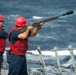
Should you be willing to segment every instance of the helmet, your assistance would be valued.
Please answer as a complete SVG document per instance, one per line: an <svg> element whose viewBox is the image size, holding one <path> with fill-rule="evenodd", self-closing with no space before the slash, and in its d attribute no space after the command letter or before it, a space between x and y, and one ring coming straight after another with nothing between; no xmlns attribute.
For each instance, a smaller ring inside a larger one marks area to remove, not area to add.
<svg viewBox="0 0 76 75"><path fill-rule="evenodd" d="M4 21L4 17L0 14L0 20Z"/></svg>
<svg viewBox="0 0 76 75"><path fill-rule="evenodd" d="M27 26L28 24L28 23L24 17L20 16L21 17L16 18L15 23L16 26Z"/></svg>

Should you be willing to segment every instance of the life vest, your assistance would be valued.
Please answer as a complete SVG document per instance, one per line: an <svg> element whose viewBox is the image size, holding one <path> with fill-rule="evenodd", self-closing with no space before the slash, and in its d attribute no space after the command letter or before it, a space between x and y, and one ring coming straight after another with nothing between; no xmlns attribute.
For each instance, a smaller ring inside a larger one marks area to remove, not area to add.
<svg viewBox="0 0 76 75"><path fill-rule="evenodd" d="M0 52L2 52L3 53L5 49L6 45L6 39L4 38L0 38ZM0 29L0 32L4 32L4 30L2 29Z"/></svg>
<svg viewBox="0 0 76 75"><path fill-rule="evenodd" d="M24 39L17 39L15 43L13 44L10 40L10 34L13 30L20 31L15 27L13 27L10 32L9 31L8 37L10 48L10 54L22 55L23 57L25 55L28 48L28 38Z"/></svg>

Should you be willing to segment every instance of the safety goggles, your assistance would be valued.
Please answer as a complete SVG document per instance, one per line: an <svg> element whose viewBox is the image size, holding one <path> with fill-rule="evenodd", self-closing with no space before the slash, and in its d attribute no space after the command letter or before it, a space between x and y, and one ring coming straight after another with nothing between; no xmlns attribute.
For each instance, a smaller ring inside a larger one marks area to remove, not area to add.
<svg viewBox="0 0 76 75"><path fill-rule="evenodd" d="M0 22L3 22L4 23L3 19L2 21L1 19Z"/></svg>

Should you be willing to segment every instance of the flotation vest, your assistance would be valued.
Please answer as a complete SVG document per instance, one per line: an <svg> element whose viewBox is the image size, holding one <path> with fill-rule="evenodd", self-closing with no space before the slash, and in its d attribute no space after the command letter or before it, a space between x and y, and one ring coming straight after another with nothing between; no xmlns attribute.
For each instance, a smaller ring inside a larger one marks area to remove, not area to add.
<svg viewBox="0 0 76 75"><path fill-rule="evenodd" d="M3 53L5 49L6 45L6 39L4 38L0 38L0 52L2 52ZM0 29L0 32L4 32L4 30L2 29Z"/></svg>
<svg viewBox="0 0 76 75"><path fill-rule="evenodd" d="M28 38L24 39L20 39L16 40L17 41L13 44L10 40L10 35L13 30L20 31L16 28L18 27L13 27L10 32L9 31L8 37L10 48L10 54L22 55L23 57L25 55L28 47Z"/></svg>

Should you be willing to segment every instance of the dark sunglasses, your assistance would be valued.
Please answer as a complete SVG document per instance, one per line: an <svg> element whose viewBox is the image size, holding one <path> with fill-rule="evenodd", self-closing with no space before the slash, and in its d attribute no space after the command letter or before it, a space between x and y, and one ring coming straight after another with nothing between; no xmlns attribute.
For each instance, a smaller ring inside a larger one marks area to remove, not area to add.
<svg viewBox="0 0 76 75"><path fill-rule="evenodd" d="M0 22L3 22L4 24L4 21L0 20Z"/></svg>

